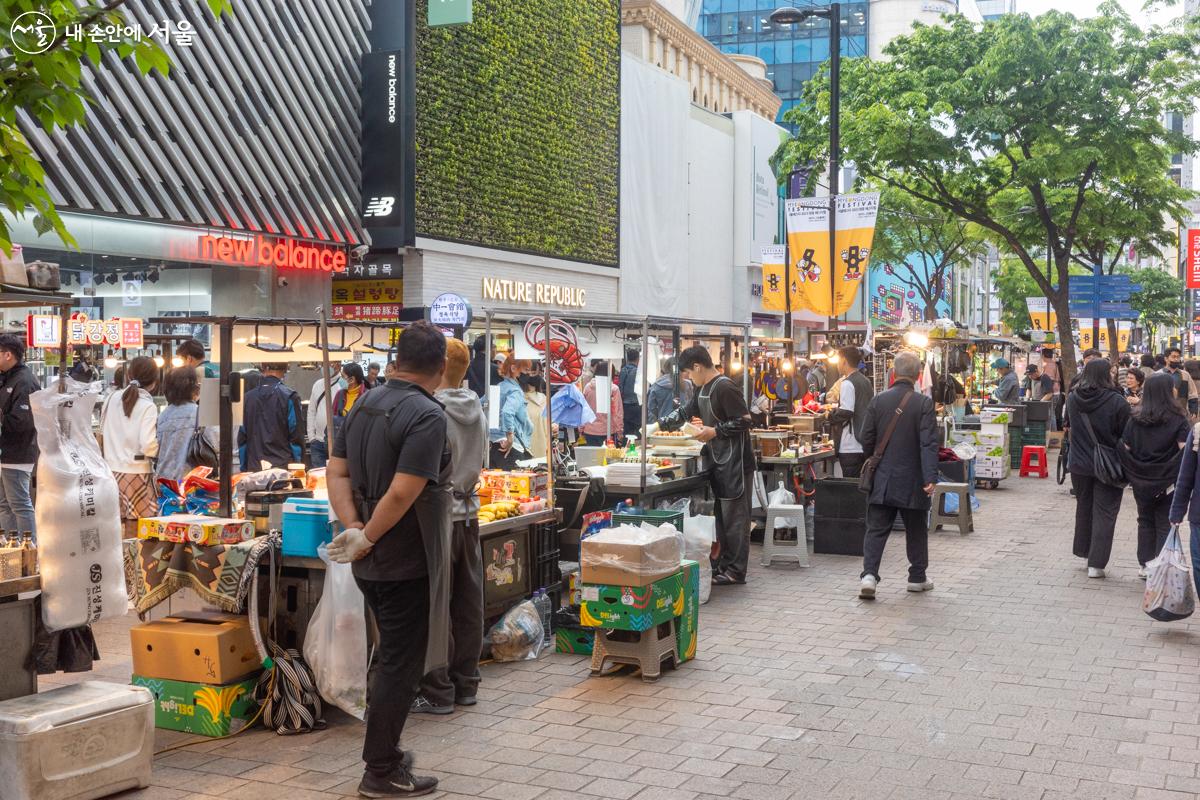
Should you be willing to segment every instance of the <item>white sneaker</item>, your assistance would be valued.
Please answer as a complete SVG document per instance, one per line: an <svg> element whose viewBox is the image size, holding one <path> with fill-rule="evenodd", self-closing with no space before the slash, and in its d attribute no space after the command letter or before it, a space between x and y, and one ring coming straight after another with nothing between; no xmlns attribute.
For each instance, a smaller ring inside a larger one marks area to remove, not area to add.
<svg viewBox="0 0 1200 800"><path fill-rule="evenodd" d="M923 582L909 582L907 585L907 591L916 593L928 591L932 590L934 587L933 581L927 580Z"/></svg>
<svg viewBox="0 0 1200 800"><path fill-rule="evenodd" d="M1137 574L1139 579L1146 580L1148 577L1148 572L1145 567L1141 567Z"/></svg>
<svg viewBox="0 0 1200 800"><path fill-rule="evenodd" d="M876 595L876 589L879 581L872 575L866 575L861 579L859 597L862 599L874 599Z"/></svg>
<svg viewBox="0 0 1200 800"><path fill-rule="evenodd" d="M1105 573L1103 569L1090 567L1088 569L1088 577L1101 579L1105 577Z"/></svg>

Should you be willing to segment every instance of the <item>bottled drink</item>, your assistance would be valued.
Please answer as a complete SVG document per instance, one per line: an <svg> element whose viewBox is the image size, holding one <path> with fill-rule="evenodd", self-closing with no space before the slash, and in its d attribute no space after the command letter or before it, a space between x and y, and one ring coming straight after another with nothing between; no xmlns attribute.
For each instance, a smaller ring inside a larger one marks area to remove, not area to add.
<svg viewBox="0 0 1200 800"><path fill-rule="evenodd" d="M22 571L24 576L28 577L38 574L37 553L37 549L31 531L25 531L23 534L22 545Z"/></svg>
<svg viewBox="0 0 1200 800"><path fill-rule="evenodd" d="M539 614L543 628L543 649L551 647L553 641L551 629L551 600L544 589L540 589L533 595L533 603Z"/></svg>

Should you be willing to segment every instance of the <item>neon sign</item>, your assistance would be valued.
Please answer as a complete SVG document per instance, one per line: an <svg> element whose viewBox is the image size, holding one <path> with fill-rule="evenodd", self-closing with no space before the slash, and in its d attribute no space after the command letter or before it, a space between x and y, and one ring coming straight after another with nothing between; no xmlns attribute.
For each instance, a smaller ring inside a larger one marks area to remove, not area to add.
<svg viewBox="0 0 1200 800"><path fill-rule="evenodd" d="M348 256L344 250L332 246L305 243L287 238L271 238L259 235L252 238L205 235L198 238L198 256L200 260L240 266L310 270L338 273L345 272Z"/></svg>

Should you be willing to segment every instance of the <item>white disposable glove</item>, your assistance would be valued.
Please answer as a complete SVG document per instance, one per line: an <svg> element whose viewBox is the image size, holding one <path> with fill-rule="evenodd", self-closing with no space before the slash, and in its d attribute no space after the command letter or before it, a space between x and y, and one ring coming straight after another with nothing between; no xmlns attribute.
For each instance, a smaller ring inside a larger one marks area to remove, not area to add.
<svg viewBox="0 0 1200 800"><path fill-rule="evenodd" d="M651 436L655 434L659 431L660 425L656 422L654 423L649 423L646 428L646 435L647 437Z"/></svg>
<svg viewBox="0 0 1200 800"><path fill-rule="evenodd" d="M347 563L355 561L368 554L374 545L367 538L363 530L359 528L348 528L334 538L328 548L328 553L332 561L339 563Z"/></svg>

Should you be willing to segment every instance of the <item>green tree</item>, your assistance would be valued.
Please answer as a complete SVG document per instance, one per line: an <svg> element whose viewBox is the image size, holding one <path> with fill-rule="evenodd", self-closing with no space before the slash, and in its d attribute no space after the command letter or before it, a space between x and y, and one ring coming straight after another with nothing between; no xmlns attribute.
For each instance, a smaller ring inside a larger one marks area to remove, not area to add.
<svg viewBox="0 0 1200 800"><path fill-rule="evenodd" d="M1136 190L1148 228L1162 229L1167 218L1182 220L1189 193L1168 179L1171 154L1196 152L1197 144L1163 126L1166 112L1191 113L1200 94L1200 36L1194 19L1174 30L1138 28L1115 2L1105 2L1098 17L1084 20L1057 11L1034 18L1018 13L979 25L959 16L892 41L885 50L887 60L852 59L843 64L841 109L843 158L855 164L861 182L887 185L981 226L1002 249L1018 259L1056 310L1060 340L1070 341L1069 271L1082 242L1103 241L1109 254L1129 231L1109 231L1101 214L1092 213L1098 198L1118 201ZM804 101L786 116L798 134L783 145L777 159L783 175L797 162L827 163L830 96L827 69L805 85ZM1076 372L1073 349L1064 348L1064 372L1068 381ZM1042 261L1048 244L1054 270L1048 279Z"/></svg>
<svg viewBox="0 0 1200 800"><path fill-rule="evenodd" d="M75 0L0 0L0 205L19 218L32 210L34 226L41 234L53 229L65 242L74 243L56 211L45 183L45 172L17 123L18 113L25 112L46 134L85 123L89 97L81 82L85 71L116 67L120 59L133 58L144 76L154 69L166 77L171 63L167 55L154 39L133 37L132 21L121 10L127 0L79 3ZM93 41L85 33L93 23L102 27L121 25L119 34ZM10 232L4 217L0 215L0 250L11 254ZM230 9L230 0L202 0L216 16ZM76 38L66 34L77 25L85 34Z"/></svg>
<svg viewBox="0 0 1200 800"><path fill-rule="evenodd" d="M921 301L924 321L937 319L936 304L944 294L953 269L966 267L973 257L986 253L986 240L979 227L939 207L917 200L907 193L886 187L881 193L880 209L871 259L917 294Z"/></svg>
<svg viewBox="0 0 1200 800"><path fill-rule="evenodd" d="M1013 332L1026 331L1035 326L1028 311L1027 297L1042 297L1041 290L1035 280L1017 259L1002 259L998 268L993 271L992 275L1001 309L1001 323Z"/></svg>
<svg viewBox="0 0 1200 800"><path fill-rule="evenodd" d="M1175 328L1184 324L1185 320L1184 306L1186 291L1184 281L1162 270L1153 268L1128 270L1134 284L1140 286L1140 290L1132 294L1130 304L1139 315L1139 320L1146 329L1148 336L1150 350L1153 352L1159 329L1163 326Z"/></svg>

